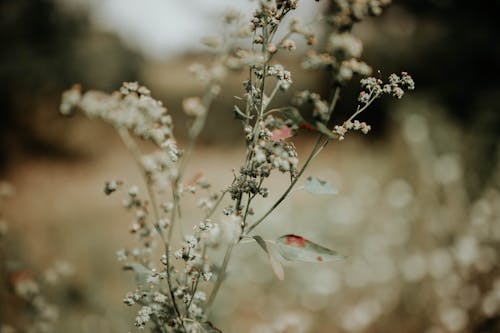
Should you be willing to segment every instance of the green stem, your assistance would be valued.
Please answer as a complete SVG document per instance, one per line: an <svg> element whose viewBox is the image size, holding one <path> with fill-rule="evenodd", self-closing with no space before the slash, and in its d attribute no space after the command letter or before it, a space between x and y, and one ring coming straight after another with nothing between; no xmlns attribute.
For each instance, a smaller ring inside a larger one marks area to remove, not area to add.
<svg viewBox="0 0 500 333"><path fill-rule="evenodd" d="M227 192L227 190L226 190L222 192L222 193L219 197L214 205L208 213L206 214L205 219L209 219L215 212L218 207L222 201L224 197Z"/></svg>
<svg viewBox="0 0 500 333"><path fill-rule="evenodd" d="M270 104L276 95L279 90L280 86L279 82L277 82L271 94L268 98L267 102L263 104L263 116L267 115L264 112Z"/></svg>
<svg viewBox="0 0 500 333"><path fill-rule="evenodd" d="M222 265L218 274L217 279L212 290L212 291L206 304L206 312L207 316L210 313L211 307L219 290L225 274L232 252L233 248L235 244L233 243L228 246L228 247L225 253Z"/></svg>
<svg viewBox="0 0 500 333"><path fill-rule="evenodd" d="M243 227L242 225L243 231L246 226L247 224L247 217L249 213L250 207L252 201L256 196L258 194L254 194L251 196L249 196L245 211L243 219ZM263 179L259 182L262 184ZM260 184L259 187L260 189Z"/></svg>
<svg viewBox="0 0 500 333"><path fill-rule="evenodd" d="M304 164L297 175L292 181L289 186L281 196L274 204L264 215L248 228L246 235L247 235L255 228L267 218L281 203L287 196L293 188L309 164L329 142L327 138L321 145L321 141L325 136L322 134L318 134L316 141L309 155ZM336 86L329 108L329 117L330 117L339 99L340 93L340 88Z"/></svg>
<svg viewBox="0 0 500 333"><path fill-rule="evenodd" d="M377 94L376 94L372 97L370 96L371 98L364 106L360 108L359 105L356 111L347 121L347 122L351 121L358 115L367 109L375 99L376 99L380 96Z"/></svg>
<svg viewBox="0 0 500 333"><path fill-rule="evenodd" d="M207 86L206 91L204 95L202 100L202 104L204 108L204 113L197 117L194 121L189 131L189 141L188 146L182 159L180 163L178 179L181 179L184 172L188 163L193 150L196 144L198 138L205 125L209 109L216 95L214 92L215 82L210 82Z"/></svg>
<svg viewBox="0 0 500 333"><path fill-rule="evenodd" d="M266 80L268 64L272 57L267 51L267 44L273 39L276 29L269 30L267 26L263 26L263 31L264 41L262 45L261 51L266 54L266 60L263 66L262 78L260 84L260 104L258 108L255 108L258 113L254 126L254 134L251 143L247 145L247 152L245 162L245 166L250 162L253 154L253 149L256 145L260 129L260 122L264 116L265 110L279 89L279 85L277 84L270 96L268 103L264 103L265 80ZM206 314L209 314L214 301L225 275L234 246L245 236L243 234L238 241L229 245L224 255L223 262L215 283L206 305ZM244 220L245 222L251 202L255 196L249 197L244 215ZM295 180L293 181L293 185L300 176L311 159L312 155L311 154ZM252 109L256 105L249 105L248 101L254 100L251 97L247 102L246 111L248 116ZM240 196L236 200L236 211L238 212L242 197ZM250 68L250 84L253 89L252 74L252 68ZM320 135L315 146L316 149L322 136ZM249 117L246 117L246 124L248 124ZM284 16L286 12L281 15ZM251 90L250 94L253 94Z"/></svg>
<svg viewBox="0 0 500 333"><path fill-rule="evenodd" d="M186 307L186 317L189 317L189 310L193 301L194 297L195 294L198 288L199 282L202 274L199 270L198 273L198 274L192 288L191 293L191 299L190 299L188 304ZM202 252L202 256L203 260L205 260L206 250L206 243L203 247Z"/></svg>
<svg viewBox="0 0 500 333"><path fill-rule="evenodd" d="M321 141L323 138L323 134L318 134L316 141L307 159L295 178L292 181L286 190L267 212L264 215L248 228L246 235L247 235L255 228L267 218L283 201L287 196L303 173L311 161L316 155L316 151L320 146Z"/></svg>

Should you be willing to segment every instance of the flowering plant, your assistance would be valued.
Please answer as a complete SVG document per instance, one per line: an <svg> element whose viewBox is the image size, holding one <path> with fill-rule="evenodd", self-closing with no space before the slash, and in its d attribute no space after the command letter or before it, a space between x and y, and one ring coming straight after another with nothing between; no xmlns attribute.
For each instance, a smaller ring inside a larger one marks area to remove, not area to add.
<svg viewBox="0 0 500 333"><path fill-rule="evenodd" d="M348 132L358 130L366 134L372 127L356 118L378 98L385 94L401 98L405 90L414 90L413 79L406 73L392 74L386 84L380 78L370 77L371 67L359 59L362 52L362 42L350 33L353 25L366 17L380 14L388 0L333 0L330 12L322 18L327 24L329 36L323 50L308 50L303 63L305 69L326 71L331 88L327 97L308 90L297 92L289 104L274 108L270 107L276 96L292 87L292 74L274 59L276 54L296 49L295 36L303 37L309 46L315 46L317 39L311 28L293 17L283 38L277 39L277 31L298 6L298 0L260 0L250 22L242 23L242 15L231 10L225 17L228 35L203 38L203 42L215 55L211 65L193 65L190 70L205 88L203 96L186 98L182 103L183 109L190 119L187 146L180 148L174 134L173 119L165 106L151 96L149 89L135 82L124 83L120 90L111 94L93 91L83 92L78 85L64 93L60 109L67 116L79 110L89 117L100 119L113 126L134 158L142 175L146 191L142 193L138 186L128 184L123 206L134 214L129 231L137 237L139 247L118 251L118 259L124 263L124 268L136 272L137 289L126 294L124 303L140 307L134 324L140 328L150 327L153 332L221 332L208 319L235 247L244 242L256 243L266 253L273 271L279 279L285 278L281 261L325 262L343 258L338 253L298 235L288 234L271 241L254 232L287 197L311 162L330 142L344 139ZM189 180L185 178L186 168L207 118L214 99L222 93L220 83L231 70L246 71L249 75L243 83L244 92L232 112L241 123L245 140L245 155L241 165L228 185L216 189L200 174ZM331 118L339 99L341 89L355 74L362 76L358 108L342 124L331 124ZM268 179L277 171L290 177L288 186L273 204L258 217L255 199L269 197ZM302 127L313 130L317 136L312 148L301 165L292 139ZM337 193L327 182L310 176L301 188L312 193L327 195ZM195 221L184 221L182 212L186 196L191 194L198 195L199 218ZM110 180L105 185L104 192L108 195L126 186L123 180ZM144 151L137 142L137 138L150 142L155 149ZM247 48L235 47L236 41L251 38L251 46ZM224 253L220 264L216 256L218 249L223 249ZM179 243L174 236L174 229L178 229L182 236ZM192 233L185 233L187 223L194 226ZM303 109L312 107L312 115L305 115ZM157 259L158 240L161 244L161 253Z"/></svg>

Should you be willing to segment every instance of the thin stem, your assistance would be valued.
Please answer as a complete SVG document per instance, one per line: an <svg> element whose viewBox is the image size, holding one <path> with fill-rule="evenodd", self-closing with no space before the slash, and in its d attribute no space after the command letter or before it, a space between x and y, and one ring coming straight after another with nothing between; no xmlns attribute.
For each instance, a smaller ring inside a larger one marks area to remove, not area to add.
<svg viewBox="0 0 500 333"><path fill-rule="evenodd" d="M196 118L191 127L189 131L189 141L188 146L180 163L178 179L181 179L189 160L198 138L201 132L205 125L209 109L216 95L214 92L214 87L216 83L212 81L207 86L206 91L203 97L202 102L205 111L201 115Z"/></svg>
<svg viewBox="0 0 500 333"><path fill-rule="evenodd" d="M233 248L235 244L233 243L228 246L228 247L225 253L222 265L218 274L217 279L212 290L212 291L206 304L206 311L207 315L210 313L211 307L220 288L222 282L232 253Z"/></svg>
<svg viewBox="0 0 500 333"><path fill-rule="evenodd" d="M249 196L245 211L243 219L243 227L242 225L243 231L246 226L247 223L246 222L252 200L256 197L257 194L253 194L252 196ZM262 179L261 182L262 184Z"/></svg>
<svg viewBox="0 0 500 333"><path fill-rule="evenodd" d="M277 82L271 94L268 98L267 102L263 104L263 112L265 111L272 101L279 90L280 86L280 84L281 83ZM267 113L263 113L263 116L267 115L265 114Z"/></svg>
<svg viewBox="0 0 500 333"><path fill-rule="evenodd" d="M176 220L179 203L179 201L177 189L178 184L176 180L171 183L172 197L173 205L172 209L170 213L170 230L169 228L167 239L170 244L172 238L173 232L173 228L175 224Z"/></svg>
<svg viewBox="0 0 500 333"><path fill-rule="evenodd" d="M167 245L163 233L160 228L158 224L160 217L156 197L152 188L150 181L146 172L141 162L142 153L139 147L126 128L122 127L118 127L117 130L119 135L127 149L130 151L142 175L151 205L155 221L153 222L153 226L160 235L166 247Z"/></svg>
<svg viewBox="0 0 500 333"><path fill-rule="evenodd" d="M340 96L340 89L338 86L334 88L334 93L331 101L329 107L328 114L328 118L329 120L336 106Z"/></svg>
<svg viewBox="0 0 500 333"><path fill-rule="evenodd" d="M324 135L322 134L318 134L316 141L309 155L304 164L297 175L292 181L289 186L281 196L274 204L262 217L249 227L246 233L247 235L262 222L266 219L268 215L272 213L281 203L285 199L299 179L309 164L329 142L328 137L321 145ZM329 108L329 117L330 117L339 99L340 93L340 88L336 86Z"/></svg>
<svg viewBox="0 0 500 333"><path fill-rule="evenodd" d="M171 276L170 271L171 266L170 261L170 248L168 244L166 244L165 252L166 260L166 265L167 283L169 291L175 311L177 314L185 331L184 325L182 321L182 317L174 295L173 285ZM175 192L174 188L172 184L172 192L174 197L173 202L174 200L174 206L171 213L171 223L170 228L168 234L168 239L169 245L171 241L172 232L175 220L177 203L176 194L176 190Z"/></svg>
<svg viewBox="0 0 500 333"><path fill-rule="evenodd" d="M117 130L126 147L132 154L135 160L138 165L145 182L150 201L153 208L153 213L156 220L153 225L159 234L165 246L166 263L167 281L169 290L173 305L177 315L181 321L184 331L186 331L182 322L182 317L176 302L173 290L170 273L170 251L169 247L173 224L173 219L170 227L168 240L165 239L164 235L159 226L158 223L160 216L156 202L156 199L147 174L141 162L142 153L127 129L123 127L119 127ZM175 206L173 210L175 218Z"/></svg>
<svg viewBox="0 0 500 333"><path fill-rule="evenodd" d="M358 105L357 110L347 121L348 122L352 121L354 118L368 108L374 100L378 98L380 96L377 94L375 94L364 106L360 108Z"/></svg>
<svg viewBox="0 0 500 333"><path fill-rule="evenodd" d="M265 61L262 67L262 76L259 89L260 105L256 106L253 102L253 92L252 67L250 67L249 79L250 87L250 96L247 100L246 110L247 116L244 121L248 126L251 109L255 108L257 115L253 130L253 138L247 146L247 152L245 160L245 166L250 162L253 154L253 148L256 146L260 130L260 123L264 116L265 110L275 96L279 89L279 82L275 87L271 94L267 103L264 103L265 91L265 83L267 75L268 64L272 57L267 51L266 47L273 38L277 28L268 29L266 24L262 29L263 41L261 49L262 53L265 53ZM225 253L220 271L212 291L206 304L206 314L209 314L214 301L222 282L229 263L233 248L237 244L244 238L243 229L241 237L236 242L229 245ZM245 225L247 216L250 208L250 204L255 196L249 196L243 218ZM312 153L297 176L293 181L293 185L303 172L305 168L312 158ZM239 212L242 196L241 194L236 200L236 211ZM314 149L316 149L321 139L322 135L320 135ZM283 17L287 12L282 12Z"/></svg>
<svg viewBox="0 0 500 333"><path fill-rule="evenodd" d="M272 213L283 201L287 196L297 182L311 161L316 155L316 151L320 145L321 141L323 138L323 134L318 134L316 141L307 159L295 178L292 181L286 190L267 212L259 219L253 224L249 227L246 233L247 235L255 228L266 219L268 215Z"/></svg>
<svg viewBox="0 0 500 333"><path fill-rule="evenodd" d="M207 219L211 217L215 212L218 207L222 201L224 197L227 192L227 190L226 190L222 192L222 193L217 200L215 204L207 214L206 213L205 219Z"/></svg>
<svg viewBox="0 0 500 333"><path fill-rule="evenodd" d="M198 288L199 283L200 279L202 273L198 271L198 274L192 288L191 293L191 298L186 308L186 317L189 317L189 310L194 298L194 296ZM205 260L206 250L206 244L204 244L202 251L202 256L203 260Z"/></svg>
<svg viewBox="0 0 500 333"><path fill-rule="evenodd" d="M314 157L313 155L312 159L316 158L326 146L330 141L330 139L329 138L325 138L325 139L322 144L318 148L314 154Z"/></svg>

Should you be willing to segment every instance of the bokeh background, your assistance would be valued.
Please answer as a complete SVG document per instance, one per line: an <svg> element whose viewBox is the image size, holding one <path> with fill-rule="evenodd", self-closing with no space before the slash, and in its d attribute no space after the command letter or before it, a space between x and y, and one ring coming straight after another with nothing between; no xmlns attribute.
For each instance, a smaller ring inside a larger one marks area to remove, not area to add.
<svg viewBox="0 0 500 333"><path fill-rule="evenodd" d="M378 17L356 26L354 33L364 41L364 59L385 76L392 72L408 71L416 81L416 91L400 100L381 99L363 117L374 129L368 136L349 135L344 142L331 144L308 172L334 183L341 193L329 199L295 192L260 231L270 238L287 233L299 233L348 255L347 260L329 265L287 265L285 282L276 281L257 246L243 245L232 262L226 288L221 293L213 320L228 332L430 332L500 332L500 170L498 160L500 153L500 69L500 24L494 14L500 12L499 1L399 0ZM0 178L12 184L16 192L2 207L9 230L3 241L2 260L16 261L16 267L44 279L47 269L63 260L72 264L74 273L47 287L48 299L59 306L60 314L56 332L132 332L134 310L121 304L124 293L134 285L132 277L122 272L114 251L133 243L127 231L130 218L121 210L119 200L105 197L101 188L108 178L141 182L133 162L109 126L77 116L69 119L57 114L61 92L77 82L86 89L115 90L125 81L138 81L151 88L153 96L165 102L177 123L177 134L182 142L185 119L179 110L183 98L199 94L202 90L186 69L193 62L205 62L209 58L198 42L208 31L221 31L220 16L230 7L249 13L256 1L193 1L2 0L0 6ZM231 181L232 169L239 167L243 154L239 126L232 113L233 96L242 95L241 74L235 73L223 84L224 97L217 99L189 172L201 172L221 189ZM300 69L300 50L279 60L292 70L296 89L307 88L325 93L327 84L323 77ZM9 298L0 292L0 324L20 325L26 316L18 311L23 307ZM344 89L336 120L340 121L354 109L358 86L355 82ZM308 21L327 7L327 2L301 1L298 16ZM304 132L294 139L301 157L305 155L313 137ZM275 181L276 196L287 181L278 177Z"/></svg>

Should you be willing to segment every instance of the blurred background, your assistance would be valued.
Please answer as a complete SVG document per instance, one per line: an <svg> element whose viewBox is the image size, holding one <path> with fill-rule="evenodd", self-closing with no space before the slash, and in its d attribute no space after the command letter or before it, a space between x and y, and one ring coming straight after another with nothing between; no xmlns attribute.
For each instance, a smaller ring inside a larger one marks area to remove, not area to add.
<svg viewBox="0 0 500 333"><path fill-rule="evenodd" d="M364 41L364 60L385 77L392 72L408 71L416 81L416 90L401 100L381 99L361 118L374 128L368 136L349 135L344 142L331 144L309 172L333 183L341 193L333 198L314 198L298 191L274 215L271 223L263 226L261 233L270 237L297 232L350 256L344 262L321 265L291 265L284 282L276 281L257 247L246 246L236 253L225 290L221 292L215 320L227 332L273 333L278 332L500 332L500 170L498 160L500 153L500 69L500 24L494 14L500 11L499 1L397 0L382 15L359 24L353 32ZM44 278L48 267L60 267L62 259L72 264L74 273L49 287L47 297L61 308L56 332L132 332L134 310L121 304L124 293L134 286L131 277L122 273L114 252L132 242L127 230L130 218L120 208L119 200L105 198L101 190L106 179L140 180L135 166L113 131L105 125L79 116L64 119L58 112L61 92L78 82L86 89L113 91L124 81L139 81L150 89L154 97L164 102L174 118L181 145L185 128L180 106L183 98L200 94L202 89L188 72L188 65L210 59L198 41L208 32L221 32L223 12L232 7L250 13L256 1L195 0L178 2L160 0L134 1L112 0L0 0L0 178L11 183L16 192L3 205L3 217L9 227L1 257L19 261L19 269ZM201 171L221 189L232 180L232 169L239 167L243 154L239 126L232 114L233 96L242 96L242 74L234 73L223 85L224 98L217 99L189 172ZM293 74L294 86L326 93L326 78L300 69L302 50L279 59ZM336 120L341 121L355 108L359 85L355 81L343 90ZM18 305L0 292L0 322L15 326L25 320L16 311ZM328 2L301 1L298 16L307 23L328 7ZM306 154L313 138L302 132L294 141L301 157ZM286 180L278 177L273 195L278 195Z"/></svg>

